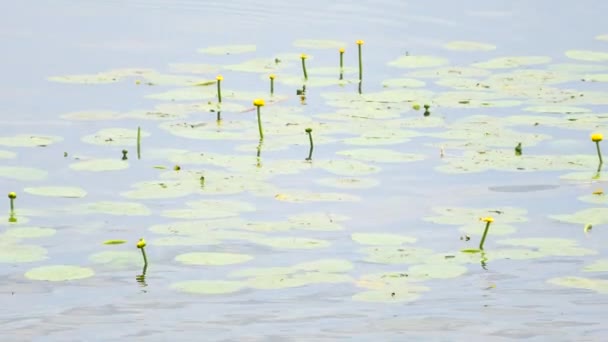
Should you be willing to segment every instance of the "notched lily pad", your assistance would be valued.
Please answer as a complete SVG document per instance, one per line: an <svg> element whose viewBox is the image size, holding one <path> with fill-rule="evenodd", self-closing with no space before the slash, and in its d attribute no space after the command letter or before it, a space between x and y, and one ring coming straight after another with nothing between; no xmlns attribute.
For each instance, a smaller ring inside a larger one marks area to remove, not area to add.
<svg viewBox="0 0 608 342"><path fill-rule="evenodd" d="M51 197L78 198L83 198L87 193L84 189L77 187L53 186L45 186L43 187L28 187L24 189L25 192L31 194L40 196Z"/></svg>
<svg viewBox="0 0 608 342"><path fill-rule="evenodd" d="M118 156L116 159L95 159L81 160L76 162L69 165L70 168L77 171L101 172L108 171L114 171L123 170L129 168L129 163L120 159Z"/></svg>
<svg viewBox="0 0 608 342"><path fill-rule="evenodd" d="M187 253L181 254L175 257L175 260L181 263L188 265L200 265L213 266L228 265L242 263L247 262L253 259L253 257L245 254L227 253L198 252L197 252Z"/></svg>
<svg viewBox="0 0 608 342"><path fill-rule="evenodd" d="M89 268L69 265L54 265L50 266L44 266L31 269L25 273L25 277L32 280L55 281L64 281L84 279L91 277L95 274L93 270Z"/></svg>
<svg viewBox="0 0 608 342"><path fill-rule="evenodd" d="M243 289L245 286L244 282L215 280L193 280L189 281L177 282L171 285L171 288L177 291L191 294L210 295L217 295L233 293L237 292Z"/></svg>
<svg viewBox="0 0 608 342"><path fill-rule="evenodd" d="M21 147L44 147L48 146L52 144L63 140L63 138L55 136L32 135L28 134L18 134L20 135L0 137L0 146Z"/></svg>
<svg viewBox="0 0 608 342"><path fill-rule="evenodd" d="M0 166L0 178L6 178L15 180L26 181L36 181L46 179L48 172L44 170L32 168L22 167Z"/></svg>

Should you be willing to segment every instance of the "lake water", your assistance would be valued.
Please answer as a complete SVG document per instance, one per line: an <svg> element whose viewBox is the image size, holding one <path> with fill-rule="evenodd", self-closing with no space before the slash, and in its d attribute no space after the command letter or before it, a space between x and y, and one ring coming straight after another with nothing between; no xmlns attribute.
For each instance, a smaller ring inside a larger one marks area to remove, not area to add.
<svg viewBox="0 0 608 342"><path fill-rule="evenodd" d="M256 1L32 1L4 2L0 25L3 48L0 57L0 123L0 189L17 194L14 211L0 225L0 341L136 340L283 341L289 340L454 341L463 340L602 341L608 333L607 199L603 195L605 165L600 172L592 133L608 133L608 28L603 23L608 3L601 1L571 2L403 1L268 2ZM482 253L462 253L478 246L487 216L494 217ZM254 98L266 99L261 111L265 140L260 143ZM135 243L145 237L148 265L142 280L142 256ZM363 81L358 91L358 39L362 44ZM222 74L222 106L217 107L216 76ZM339 48L345 48L343 80L339 81ZM303 79L301 54L307 54L308 81ZM315 142L311 160L305 160L309 153L308 127ZM269 94L269 74L276 74L274 95ZM137 127L141 127L141 159L137 155ZM430 116L412 107L430 104ZM523 153L517 157L513 149L521 141ZM109 240L126 240L125 244L103 244ZM305 98L295 94L306 84Z"/></svg>

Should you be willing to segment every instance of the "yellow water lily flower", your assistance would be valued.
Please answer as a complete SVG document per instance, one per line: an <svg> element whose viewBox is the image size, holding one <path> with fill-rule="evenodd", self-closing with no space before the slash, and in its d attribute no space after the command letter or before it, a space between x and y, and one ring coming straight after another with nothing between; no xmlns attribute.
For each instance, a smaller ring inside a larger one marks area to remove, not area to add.
<svg viewBox="0 0 608 342"><path fill-rule="evenodd" d="M487 223L491 223L495 221L494 220L493 218L488 216L489 217L484 217L479 220L481 220Z"/></svg>
<svg viewBox="0 0 608 342"><path fill-rule="evenodd" d="M9 199L16 199L17 196L15 192L9 192L8 195Z"/></svg>
<svg viewBox="0 0 608 342"><path fill-rule="evenodd" d="M265 105L265 101L262 99L261 99L257 98L259 99L254 99L253 103L254 105L255 106L260 107Z"/></svg>
<svg viewBox="0 0 608 342"><path fill-rule="evenodd" d="M594 142L599 142L603 140L603 135L600 133L593 133L591 136L591 140Z"/></svg>
<svg viewBox="0 0 608 342"><path fill-rule="evenodd" d="M345 52L345 48L340 48L339 51L340 53L344 53Z"/></svg>
<svg viewBox="0 0 608 342"><path fill-rule="evenodd" d="M269 77L272 81L273 80L277 77L273 74L270 74Z"/></svg>
<svg viewBox="0 0 608 342"><path fill-rule="evenodd" d="M602 189L597 189L599 190L596 190L591 194L596 195L603 195L604 193Z"/></svg>
<svg viewBox="0 0 608 342"><path fill-rule="evenodd" d="M303 53L301 55L301 59L307 59L307 55Z"/></svg>
<svg viewBox="0 0 608 342"><path fill-rule="evenodd" d="M357 40L356 43L358 45L363 45L364 43L364 41L362 40Z"/></svg>
<svg viewBox="0 0 608 342"><path fill-rule="evenodd" d="M216 78L217 81L222 81L223 80L223 76L222 75L218 75Z"/></svg>
<svg viewBox="0 0 608 342"><path fill-rule="evenodd" d="M142 249L142 248L146 247L146 241L142 238L140 238L137 244L137 248Z"/></svg>

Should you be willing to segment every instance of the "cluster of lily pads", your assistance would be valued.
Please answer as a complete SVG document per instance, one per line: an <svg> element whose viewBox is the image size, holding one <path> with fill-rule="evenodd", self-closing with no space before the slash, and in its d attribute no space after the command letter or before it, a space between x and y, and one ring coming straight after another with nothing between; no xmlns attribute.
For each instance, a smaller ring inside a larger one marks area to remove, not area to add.
<svg viewBox="0 0 608 342"><path fill-rule="evenodd" d="M343 190L361 190L376 187L380 181L367 177L381 172L382 165L415 162L429 158L429 153L407 153L385 147L401 145L416 137L433 138L426 146L430 150L440 149L440 162L435 171L451 173L473 173L491 170L505 171L572 170L579 173L564 175L564 179L601 180L600 133L593 134L600 163L596 173L588 175L592 159L589 155L543 155L521 150L544 143L556 147L541 130L545 127L580 130L604 130L608 117L593 114L581 104L608 105L604 93L560 88L556 86L582 80L587 83L607 81L601 64L550 64L551 58L543 56L500 57L466 66L452 66L442 57L407 54L387 63L391 67L409 70L404 77L385 80L380 91L362 92L361 41L357 42L359 53L359 69L344 67L344 43L328 41L297 41L298 48L338 48L340 67L309 68L310 55L285 54L223 66L225 70L260 74L264 83L270 79L270 97L263 130L260 110L268 93L221 89L228 79L216 75L215 80L201 79L196 74L217 74L217 66L198 64L171 64L171 71L194 75L163 74L149 69L117 69L96 74L50 77L50 81L76 84L113 83L135 78L136 86L180 86L176 89L145 95L149 99L160 102L151 109L116 112L105 110L84 111L64 114L64 120L105 121L133 119L155 121L164 132L186 139L243 143L232 147L238 152L256 151L255 156L171 148L141 150L142 140L152 135L143 129L105 128L82 138L82 142L123 150L136 144L139 158L173 164L173 169L160 164L158 179L140 181L119 194L128 200L176 199L192 195L227 195L248 192L254 196L292 203L362 201L361 194L278 187L268 181L276 176L300 174L313 169L331 175L313 180L320 186ZM421 284L428 280L458 277L466 273L468 264L505 259L531 259L552 256L583 256L597 254L566 239L511 239L495 241L497 245L508 247L483 248L489 231L496 236L512 234L517 228L508 224L526 221L525 211L515 208L475 208L435 208L436 214L424 220L441 225L458 225L465 235L482 234L478 248L446 253L412 246L416 237L384 233L351 233L350 238L365 261L378 264L409 265L407 269L394 272L364 275L355 280L349 273L354 267L350 261L339 259L320 259L284 267L238 269L221 280L189 280L172 284L172 288L183 292L213 294L235 292L245 288L261 289L284 288L322 283L350 283L364 290L352 297L357 300L380 301L404 301L414 299L429 288ZM148 228L155 236L150 246L216 246L229 241L243 241L261 248L315 250L332 246L328 240L281 234L294 231L330 232L343 230L347 218L331 213L309 213L292 216L283 221L256 221L240 219L239 215L256 210L250 203L224 200L198 200L186 202L183 208L163 208L159 216L177 220ZM33 262L47 259L45 248L17 243L22 240L56 233L48 228L22 227L6 231L3 236L12 254L0 252L0 260L12 262ZM148 216L153 211L141 202L102 201L81 204L70 209L82 215L97 213L126 216ZM251 255L229 252L192 252L176 255L174 261L186 265L237 265L252 261ZM78 172L115 172L130 168L126 151L120 159L77 156L68 168ZM29 279L52 280L81 279L94 275L92 268L61 265L34 268L25 274ZM511 108L527 104L524 110L538 115L445 117L440 114L448 109ZM102 267L133 267L141 263L131 251L109 251L92 254L89 261ZM311 114L304 111L307 91L356 83L358 91L323 91L320 95L333 112ZM267 151L284 151L302 144L301 132L308 134L309 157L261 160L262 139ZM62 140L54 136L26 135L0 138L1 146L46 146ZM557 220L589 226L606 222L604 209L568 215L555 215ZM11 179L33 181L46 179L47 171L20 167L2 167L0 174ZM25 191L30 194L82 198L87 192L79 188L29 187ZM317 145L337 143L353 147L336 151L336 158L312 160L314 128ZM605 290L607 286L586 278L558 278L550 283ZM608 54L588 51L567 51L566 56L575 60L608 62ZM204 49L202 53L239 55L256 51L253 45ZM446 49L481 52L493 50L492 45L453 41ZM278 82L288 86L298 86L299 106L284 106L289 99L276 88ZM138 241L145 267L137 280L144 283L148 265L145 240ZM302 75L289 75L289 63L302 66ZM408 115L409 110L419 110L424 102L425 115ZM257 124L243 115L257 110ZM605 203L604 196L595 195L587 200ZM13 200L10 193L12 223L16 223ZM433 91L427 82L449 90ZM430 103L440 115L429 116ZM215 122L203 116L206 112L216 116ZM476 223L479 217L486 223L483 230ZM511 129L517 126L527 127L525 133ZM253 98L254 108L241 104ZM251 138L257 125L259 139ZM599 261L593 270L606 266ZM106 246L114 245L117 240L108 240Z"/></svg>

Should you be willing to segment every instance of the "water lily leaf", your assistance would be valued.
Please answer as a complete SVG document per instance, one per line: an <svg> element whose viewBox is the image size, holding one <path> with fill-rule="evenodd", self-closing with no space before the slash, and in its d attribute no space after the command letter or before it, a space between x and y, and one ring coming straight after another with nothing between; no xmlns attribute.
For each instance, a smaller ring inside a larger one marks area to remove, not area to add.
<svg viewBox="0 0 608 342"><path fill-rule="evenodd" d="M218 73L219 70L218 66L209 64L180 63L169 63L169 70L172 72L181 73L204 74L206 75ZM215 80L213 80L211 84L215 84Z"/></svg>
<svg viewBox="0 0 608 342"><path fill-rule="evenodd" d="M225 65L223 68L227 70L238 72L242 72L265 73L269 74L272 73L276 73L290 64L283 61L277 64L274 59L270 58L259 58L257 59L250 60L237 64Z"/></svg>
<svg viewBox="0 0 608 342"><path fill-rule="evenodd" d="M111 240L107 240L102 243L105 245L117 245L126 243L128 241L124 240L113 239Z"/></svg>
<svg viewBox="0 0 608 342"><path fill-rule="evenodd" d="M83 214L99 213L103 214L114 215L137 216L147 216L151 214L151 211L143 204L132 202L119 202L115 201L111 202L107 201L102 201L80 205L75 212Z"/></svg>
<svg viewBox="0 0 608 342"><path fill-rule="evenodd" d="M471 41L452 41L444 45L444 49L445 48L449 50L464 51L491 51L496 49L496 46L489 44Z"/></svg>
<svg viewBox="0 0 608 342"><path fill-rule="evenodd" d="M305 80L303 76L287 75L275 79L275 81L285 85L297 87L301 86L305 84L310 87L323 87L328 86L345 84L349 81L341 80L336 77L326 76L320 76L310 77L316 74L322 74L324 71L315 71L313 67L310 70L309 78Z"/></svg>
<svg viewBox="0 0 608 342"><path fill-rule="evenodd" d="M607 175L593 171L583 171L581 172L576 172L565 174L560 176L560 179L566 180L577 181L602 181L606 180ZM590 169L593 167L587 167ZM592 161L592 156L590 156ZM597 156L596 159L597 164Z"/></svg>
<svg viewBox="0 0 608 342"><path fill-rule="evenodd" d="M35 262L47 259L47 250L42 247L34 245L22 245L11 243L3 244L1 249L0 247L0 263L22 263Z"/></svg>
<svg viewBox="0 0 608 342"><path fill-rule="evenodd" d="M562 277L552 278L547 281L549 284L566 287L573 288L589 290L599 293L605 294L608 293L608 280L587 278L570 276Z"/></svg>
<svg viewBox="0 0 608 342"><path fill-rule="evenodd" d="M145 97L150 99L170 101L205 101L214 100L216 96L216 89L214 89L203 87L187 87L170 90L165 92L145 95Z"/></svg>
<svg viewBox="0 0 608 342"><path fill-rule="evenodd" d="M216 280L193 280L189 281L177 282L171 285L171 288L177 291L193 294L212 295L216 295L234 293L239 291L245 287L245 284L241 282Z"/></svg>
<svg viewBox="0 0 608 342"><path fill-rule="evenodd" d="M19 239L34 238L38 238L47 237L55 235L56 230L51 228L31 227L25 227L21 226L17 228L9 228L2 234L3 236L12 237Z"/></svg>
<svg viewBox="0 0 608 342"><path fill-rule="evenodd" d="M603 194L594 194L578 197L578 200L580 200L587 203L608 205L608 196L602 193Z"/></svg>
<svg viewBox="0 0 608 342"><path fill-rule="evenodd" d="M259 289L280 289L307 286L310 285L327 283L331 284L342 283L347 283L352 281L352 277L345 275L332 273L310 272L304 272L304 273L281 275L274 275L250 278L246 280L247 285L252 288Z"/></svg>
<svg viewBox="0 0 608 342"><path fill-rule="evenodd" d="M55 76L49 77L48 80L52 82L74 84L106 84L119 82L122 79L116 75L105 73L99 73L97 74L87 74L75 75Z"/></svg>
<svg viewBox="0 0 608 342"><path fill-rule="evenodd" d="M557 238L521 238L519 239L510 239L497 241L498 244L501 244L519 247L526 247L535 249L547 256L577 256L594 255L598 252L589 249L578 247L576 241L567 239Z"/></svg>
<svg viewBox="0 0 608 342"><path fill-rule="evenodd" d="M365 189L372 188L380 184L380 181L374 179L364 178L340 177L342 178L319 178L315 179L316 183L324 186L342 189Z"/></svg>
<svg viewBox="0 0 608 342"><path fill-rule="evenodd" d="M586 266L583 268L583 272L608 272L608 259L601 259L603 260L598 260L595 262Z"/></svg>
<svg viewBox="0 0 608 342"><path fill-rule="evenodd" d="M115 159L95 159L83 160L70 164L69 167L74 170L79 171L99 172L123 170L129 168L129 163L120 159L119 157Z"/></svg>
<svg viewBox="0 0 608 342"><path fill-rule="evenodd" d="M336 152L336 154L345 156L366 162L387 163L399 163L417 161L425 159L425 156L420 154L404 153L392 150L384 149L353 149L351 150L345 150Z"/></svg>
<svg viewBox="0 0 608 342"><path fill-rule="evenodd" d="M351 239L359 244L368 245L395 246L410 243L414 243L418 240L412 237L401 235L396 234L380 233L351 233Z"/></svg>
<svg viewBox="0 0 608 342"><path fill-rule="evenodd" d="M149 181L141 182L137 183L132 186L135 189L120 194L121 196L132 199L152 199L175 198L187 196L193 193L199 192L201 187L200 179L193 179L189 180L179 181L180 180L173 181L169 180Z"/></svg>
<svg viewBox="0 0 608 342"><path fill-rule="evenodd" d="M135 269L143 265L143 257L139 251L134 250L132 251L106 251L95 253L89 256L89 260L94 263L102 265L107 267L111 269L119 270L128 269Z"/></svg>
<svg viewBox="0 0 608 342"><path fill-rule="evenodd" d="M490 216L496 220L489 229L493 229L494 224L501 224L523 222L527 221L526 215L527 211L523 209L512 207L480 208L452 207L438 206L433 208L433 211L440 216L425 217L423 220L439 224L458 225L473 225L478 224L479 229L483 230L485 223L480 221L479 218Z"/></svg>
<svg viewBox="0 0 608 342"><path fill-rule="evenodd" d="M316 160L312 162L314 166L322 169L333 174L343 176L354 176L367 175L377 173L381 170L379 167L369 164L364 163L356 160Z"/></svg>
<svg viewBox="0 0 608 342"><path fill-rule="evenodd" d="M322 231L338 231L344 229L340 222L348 220L348 217L324 212L310 212L312 213L307 213L290 216L286 221L268 221L248 222L241 228L259 232L282 231L297 230Z"/></svg>
<svg viewBox="0 0 608 342"><path fill-rule="evenodd" d="M377 246L373 247L369 247L361 249L362 253L366 254L365 261L381 264L411 264L424 262L433 252L432 250L424 248L419 248L407 246L400 247L390 246Z"/></svg>
<svg viewBox="0 0 608 342"><path fill-rule="evenodd" d="M293 46L301 48L310 49L335 49L337 50L348 45L342 41L330 40L325 40L321 39L317 40L313 39L301 39L293 42Z"/></svg>
<svg viewBox="0 0 608 342"><path fill-rule="evenodd" d="M581 210L573 214L566 214L550 215L551 218L556 220L570 223L581 224L591 224L596 225L608 223L608 208L590 208L588 209Z"/></svg>
<svg viewBox="0 0 608 342"><path fill-rule="evenodd" d="M86 143L103 146L117 146L121 147L136 146L137 142L137 128L132 129L118 128L107 128L99 131L94 134L83 137L82 141ZM150 136L150 133L144 132L142 129L141 134L141 138Z"/></svg>
<svg viewBox="0 0 608 342"><path fill-rule="evenodd" d="M21 147L44 147L63 140L63 138L56 136L33 135L29 134L21 134L13 136L8 136L0 137L0 146Z"/></svg>
<svg viewBox="0 0 608 342"><path fill-rule="evenodd" d="M587 75L586 75L582 78L587 82L608 82L608 74L589 74Z"/></svg>
<svg viewBox="0 0 608 342"><path fill-rule="evenodd" d="M380 303L401 303L414 301L422 296L420 292L427 291L427 287L415 285L415 288L406 288L404 292L403 287L397 288L388 287L387 289L381 290L371 290L360 292L352 296L352 299L356 301Z"/></svg>
<svg viewBox="0 0 608 342"><path fill-rule="evenodd" d="M325 248L330 246L332 244L330 242L325 240L305 238L299 237L256 237L249 240L252 242L261 245L273 248L280 249L312 249Z"/></svg>
<svg viewBox="0 0 608 342"><path fill-rule="evenodd" d="M448 64L448 60L444 58L432 56L402 56L388 63L388 65L400 68L425 68L441 66L447 64Z"/></svg>
<svg viewBox="0 0 608 342"><path fill-rule="evenodd" d="M311 192L306 190L284 190L279 193L275 194L274 198L279 201L286 202L298 203L313 202L352 202L359 201L360 197L348 194L326 192L326 193L315 192Z"/></svg>
<svg viewBox="0 0 608 342"><path fill-rule="evenodd" d="M579 113L588 113L592 111L590 109L578 107L562 106L550 105L552 106L536 106L524 108L525 111L545 113L568 114Z"/></svg>
<svg viewBox="0 0 608 342"><path fill-rule="evenodd" d="M326 274L335 273L343 273L352 270L354 267L352 263L346 260L338 259L320 259L314 261L299 263L291 266L283 267L255 268L249 268L236 271L231 273L230 276L235 277L260 277L271 276L290 275L305 272L314 272Z"/></svg>
<svg viewBox="0 0 608 342"><path fill-rule="evenodd" d="M604 35L599 35L594 38L597 40L604 41L608 41L608 34L602 34Z"/></svg>
<svg viewBox="0 0 608 342"><path fill-rule="evenodd" d="M96 273L92 269L84 267L65 265L54 265L50 266L44 266L31 269L25 273L25 277L33 280L56 281L63 281L83 279L91 277Z"/></svg>
<svg viewBox="0 0 608 342"><path fill-rule="evenodd" d="M43 187L28 187L23 189L27 193L40 196L55 197L76 198L80 198L84 197L87 193L84 189L77 187L51 186L47 186Z"/></svg>
<svg viewBox="0 0 608 342"><path fill-rule="evenodd" d="M48 173L44 170L32 168L20 167L0 166L0 177L5 178L16 180L25 181L33 181L42 180L46 178Z"/></svg>
<svg viewBox="0 0 608 342"><path fill-rule="evenodd" d="M408 76L414 77L425 78L445 78L443 79L452 78L478 78L488 76L492 73L485 69L468 67L464 66L448 66L434 69L428 69L416 70L409 73L408 72Z"/></svg>
<svg viewBox="0 0 608 342"><path fill-rule="evenodd" d="M152 240L152 243L156 246L198 246L219 245L222 241L215 238L206 237L202 236L167 236Z"/></svg>
<svg viewBox="0 0 608 342"><path fill-rule="evenodd" d="M237 216L241 213L255 211L255 207L248 203L240 201L220 200L201 200L197 201L185 202L189 209L165 210L160 216L179 218L193 218L197 219L206 218L217 218L233 216Z"/></svg>
<svg viewBox="0 0 608 342"><path fill-rule="evenodd" d="M396 303L412 301L418 299L422 293L431 290L427 287L423 286L414 283L410 281L407 273L403 272L391 272L389 273L381 273L364 275L356 281L356 285L370 290L359 293L353 296L354 300L358 301Z"/></svg>
<svg viewBox="0 0 608 342"><path fill-rule="evenodd" d="M232 45L212 46L210 47L199 49L198 52L211 55L225 55L242 54L256 51L256 45L250 44L242 44L238 45L234 44Z"/></svg>
<svg viewBox="0 0 608 342"><path fill-rule="evenodd" d="M408 277L412 280L442 279L456 278L467 273L468 269L462 265L447 263L435 264L437 263L429 264L425 264L410 266L407 271Z"/></svg>
<svg viewBox="0 0 608 342"><path fill-rule="evenodd" d="M68 120L81 121L99 121L116 120L120 120L125 118L124 114L119 112L104 110L88 110L86 111L71 112L62 115L61 118Z"/></svg>
<svg viewBox="0 0 608 342"><path fill-rule="evenodd" d="M423 87L427 84L423 81L422 81L410 78L394 78L392 79L383 80L382 85L385 87L393 88L391 87L400 88L414 88Z"/></svg>
<svg viewBox="0 0 608 342"><path fill-rule="evenodd" d="M487 69L494 69L517 68L526 66L542 64L546 64L550 62L552 58L545 56L517 56L513 57L502 57L493 59L483 62L476 63L472 65L473 67Z"/></svg>
<svg viewBox="0 0 608 342"><path fill-rule="evenodd" d="M181 263L188 265L201 265L214 266L227 265L247 262L253 259L253 257L245 254L227 253L194 252L192 253L187 253L181 254L175 257L175 260Z"/></svg>
<svg viewBox="0 0 608 342"><path fill-rule="evenodd" d="M570 50L565 52L566 56L572 59L586 61L597 62L608 61L608 52L602 52L586 50Z"/></svg>
<svg viewBox="0 0 608 342"><path fill-rule="evenodd" d="M12 159L16 157L17 155L16 153L9 151L0 150L0 159Z"/></svg>
<svg viewBox="0 0 608 342"><path fill-rule="evenodd" d="M493 223L489 229L489 234L493 235L507 235L512 234L517 231L516 227L507 224L497 223ZM470 235L482 235L485 228L485 224L479 224L473 225L473 224L461 227L459 230L461 232Z"/></svg>

